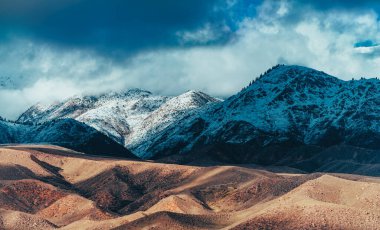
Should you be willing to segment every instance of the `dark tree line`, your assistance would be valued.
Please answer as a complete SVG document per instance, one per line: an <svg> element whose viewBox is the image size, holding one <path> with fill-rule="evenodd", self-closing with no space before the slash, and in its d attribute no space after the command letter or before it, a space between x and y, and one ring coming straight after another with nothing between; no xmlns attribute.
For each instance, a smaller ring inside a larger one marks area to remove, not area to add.
<svg viewBox="0 0 380 230"><path fill-rule="evenodd" d="M258 80L259 80L264 76L268 74L274 70L282 66L284 66L284 64L278 64L274 66L265 71L264 73L260 74L260 76L256 78L249 82L248 86L247 86L243 88L242 88L241 92L242 91L246 89L252 85Z"/></svg>

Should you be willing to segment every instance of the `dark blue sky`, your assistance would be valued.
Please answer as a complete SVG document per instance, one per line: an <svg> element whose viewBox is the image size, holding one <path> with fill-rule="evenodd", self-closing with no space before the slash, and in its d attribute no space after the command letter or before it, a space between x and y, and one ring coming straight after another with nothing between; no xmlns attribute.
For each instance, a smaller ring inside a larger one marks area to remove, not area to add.
<svg viewBox="0 0 380 230"><path fill-rule="evenodd" d="M224 97L233 94L269 67L278 63L303 65L325 71L343 79L366 77L378 77L380 73L380 24L379 19L380 1L368 0L180 0L0 0L0 112L0 116L13 117L38 101L60 100L75 94L90 94L123 90L136 87L167 95L175 95L191 89L204 91L213 95Z"/></svg>
<svg viewBox="0 0 380 230"><path fill-rule="evenodd" d="M238 23L246 17L255 17L256 13L255 8L262 3L262 0L180 0L62 0L58 1L44 0L2 0L0 4L0 24L2 31L3 39L12 36L22 36L49 43L68 47L92 49L100 52L105 55L132 55L142 50L166 47L187 46L199 45L198 41L192 41L185 44L179 42L175 32L186 30L195 30L207 23L211 25L211 29L218 32L219 36L201 45L209 45L222 44L232 39ZM379 1L371 0L344 0L340 1L328 0L297 0L298 7L314 7L323 11L335 9L345 10L378 9ZM224 30L226 25L230 30ZM290 19L296 15L289 15Z"/></svg>
<svg viewBox="0 0 380 230"><path fill-rule="evenodd" d="M0 23L4 35L23 36L58 45L93 49L107 55L117 54L130 55L143 50L161 47L171 47L179 45L178 40L175 35L177 31L188 30L194 30L206 23L211 23L213 29L218 30L226 23L232 25L236 15L231 11L231 16L224 11L227 4L220 0L185 0L181 1L173 0L67 0L60 1L41 0L12 0L0 2ZM209 42L214 44L224 42L229 39L230 34L226 32L215 40Z"/></svg>

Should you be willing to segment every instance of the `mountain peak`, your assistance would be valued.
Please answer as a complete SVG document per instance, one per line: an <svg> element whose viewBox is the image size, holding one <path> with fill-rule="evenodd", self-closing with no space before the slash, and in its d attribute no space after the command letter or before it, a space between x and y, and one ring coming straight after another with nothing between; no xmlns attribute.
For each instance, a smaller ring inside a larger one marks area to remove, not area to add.
<svg viewBox="0 0 380 230"><path fill-rule="evenodd" d="M206 104L210 102L218 102L219 100L207 94L200 91L190 90L172 99L178 101L182 100L189 101L189 103L194 103L200 105Z"/></svg>
<svg viewBox="0 0 380 230"><path fill-rule="evenodd" d="M265 88L270 91L272 88L279 89L292 88L296 90L296 91L311 88L315 89L327 87L332 87L340 84L340 83L344 81L337 78L327 74L325 72L306 67L294 65L276 65L266 71L253 81L249 85L249 86L242 89L241 93L245 93L248 91L255 91L259 89Z"/></svg>
<svg viewBox="0 0 380 230"><path fill-rule="evenodd" d="M131 89L130 89L124 92L124 94L135 95L149 95L153 94L149 91L138 88L133 88Z"/></svg>
<svg viewBox="0 0 380 230"><path fill-rule="evenodd" d="M146 97L152 95L152 92L137 88L133 88L124 91L118 92L111 92L100 95L100 98L111 98L128 97Z"/></svg>
<svg viewBox="0 0 380 230"><path fill-rule="evenodd" d="M192 90L190 90L178 96L181 97L194 97L194 96L196 97L206 95L206 94L200 91Z"/></svg>
<svg viewBox="0 0 380 230"><path fill-rule="evenodd" d="M266 71L261 77L257 79L263 81L267 83L275 83L288 82L292 81L296 79L303 80L311 80L309 79L318 80L326 80L335 82L339 80L338 79L321 71L306 67L294 65L277 65Z"/></svg>

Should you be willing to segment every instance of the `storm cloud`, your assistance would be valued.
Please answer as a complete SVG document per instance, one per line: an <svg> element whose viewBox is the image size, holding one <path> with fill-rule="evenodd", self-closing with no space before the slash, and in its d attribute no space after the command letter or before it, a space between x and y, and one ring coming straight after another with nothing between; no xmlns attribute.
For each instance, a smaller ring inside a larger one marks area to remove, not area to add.
<svg viewBox="0 0 380 230"><path fill-rule="evenodd" d="M355 1L253 0L186 0L182 1L166 0L123 0L70 0L60 1L38 0L10 0L0 2L0 108L0 116L14 118L29 106L39 101L46 102L63 99L78 94L94 94L112 91L120 91L136 87L167 95L175 95L191 89L202 90L215 96L226 97L235 93L268 68L278 63L303 65L318 69L345 79L364 77L377 77L380 73L380 55L379 48L380 38L377 1Z"/></svg>
<svg viewBox="0 0 380 230"><path fill-rule="evenodd" d="M221 10L217 6L222 5L220 0L186 0L182 1L172 0L114 0L110 1L100 0L69 0L59 1L37 0L13 0L0 2L0 24L3 28L3 32L12 35L29 37L44 42L75 48L83 48L98 51L105 55L120 55L127 56L148 49L172 47L180 44L175 32L193 30L206 23L213 26L209 28L215 30L222 27L225 22ZM214 39L214 44L226 39L227 30L225 34Z"/></svg>

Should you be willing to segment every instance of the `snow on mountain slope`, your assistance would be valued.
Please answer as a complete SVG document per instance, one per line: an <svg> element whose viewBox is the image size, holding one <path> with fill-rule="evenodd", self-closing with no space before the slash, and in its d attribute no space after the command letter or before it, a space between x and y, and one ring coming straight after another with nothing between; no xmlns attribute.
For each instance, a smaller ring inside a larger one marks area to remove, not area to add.
<svg viewBox="0 0 380 230"><path fill-rule="evenodd" d="M149 114L169 99L168 97L158 96L153 96L150 92L137 89L133 89L122 93L111 93L98 96L73 97L63 102L50 105L44 105L38 104L33 106L20 116L18 122L41 123L58 119L67 118L71 118L85 123L110 137L119 143L124 144L124 139L131 131L131 127L142 122Z"/></svg>
<svg viewBox="0 0 380 230"><path fill-rule="evenodd" d="M29 109L19 117L18 122L34 123L42 123L59 119L67 118L71 118L84 123L92 127L110 137L117 142L132 150L136 155L141 156L145 155L145 149L146 143L158 133L174 122L182 118L198 108L205 106L207 104L220 101L201 92L190 91L177 97L156 96L147 91L136 89L121 93L113 93L97 96L73 97L66 101L49 105L45 105L37 104Z"/></svg>
<svg viewBox="0 0 380 230"><path fill-rule="evenodd" d="M123 95L115 94L110 94L110 96L100 98L99 101L94 108L86 112L75 118L76 120L81 121L102 132L111 137L118 142L124 145L125 141L125 137L129 135L134 127L142 122L151 112L155 110L169 99L168 97L158 96L153 96L150 92L138 90L132 90Z"/></svg>
<svg viewBox="0 0 380 230"><path fill-rule="evenodd" d="M365 79L349 81L343 81L319 71L299 66L276 66L258 79L251 85L222 103L218 103L208 107L199 113L174 123L153 138L146 148L147 156L161 157L173 154L184 153L212 145L239 145L241 152L246 152L247 157L259 149L267 146L282 145L287 147L305 145L329 146L341 143L372 148L380 148L380 81L376 79ZM216 151L225 151L227 146L223 146Z"/></svg>
<svg viewBox="0 0 380 230"><path fill-rule="evenodd" d="M200 92L193 91L189 91L179 96L173 98L169 100L152 113L145 119L133 129L133 131L129 137L126 141L126 146L134 152L138 156L147 158L149 157L146 153L146 148L150 142L153 137L174 122L182 119L186 116L192 116L191 114L196 112L198 108L202 108L208 104L216 102L220 102L220 100L214 98L204 93Z"/></svg>

